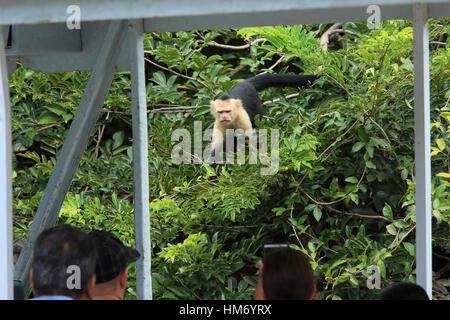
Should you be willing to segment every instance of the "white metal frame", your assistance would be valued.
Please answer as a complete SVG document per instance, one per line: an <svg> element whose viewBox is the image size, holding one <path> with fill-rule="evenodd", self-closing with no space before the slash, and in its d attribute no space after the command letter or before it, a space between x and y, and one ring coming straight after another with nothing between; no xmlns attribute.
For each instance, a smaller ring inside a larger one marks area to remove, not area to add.
<svg viewBox="0 0 450 320"><path fill-rule="evenodd" d="M1 38L7 32L0 32L0 284L0 298L8 299L12 298L12 229L11 140L8 91L6 67L11 73L15 59L19 59L25 66L45 72L53 72L73 70L93 70L86 90L38 210L25 247L16 266L15 278L27 283L32 241L42 229L54 223L95 121L112 77L113 65L130 70L132 75L133 161L135 185L135 214L136 246L143 256L137 263L138 299L151 299L150 250L150 240L148 208L147 125L142 33L151 32L240 27L248 26L326 23L342 21L365 21L368 17L366 10L368 6L374 4L371 0L314 1L304 0L230 0L225 7L220 0L168 0L162 1L140 0L78 0L77 4L81 7L82 29L74 34L57 28L65 23L67 17L66 8L73 4L73 0L0 0L0 25L12 25L17 38L12 38L12 48L4 50ZM420 2L409 0L378 0L376 4L380 7L382 20L397 19L413 19L414 39L415 148L416 166L416 205L417 283L425 288L430 297L432 293L431 262L431 184L429 114L430 98L429 89L428 18L450 17L450 0L425 0ZM121 45L125 28L128 33L128 46ZM128 24L121 22L108 23L108 21L129 20ZM97 45L106 37L111 37L102 45Z"/></svg>
<svg viewBox="0 0 450 320"><path fill-rule="evenodd" d="M105 97L112 81L115 69L114 64L121 44L125 34L125 21L116 21L111 23L108 33L105 35L101 53L98 57L97 63L92 72L63 146L58 158L31 226L24 246L15 267L15 279L20 280L25 287L29 288L29 270L31 265L32 247L38 235L45 229L53 226L57 219L60 210L92 131L102 108Z"/></svg>
<svg viewBox="0 0 450 320"><path fill-rule="evenodd" d="M135 228L135 235L136 249L142 254L136 265L136 276L137 298L141 300L152 300L151 265L150 219L149 210L149 186L148 163L148 131L146 97L144 48L143 43L143 20L136 20L129 23L130 37L130 50L132 101L133 152L134 192Z"/></svg>
<svg viewBox="0 0 450 320"><path fill-rule="evenodd" d="M430 119L429 52L428 16L426 4L419 3L413 5L413 33L414 41L413 45L414 77L414 94L415 98L414 102L415 118L415 175L416 209L416 282L423 287L432 298L432 244L431 185L431 160L430 137Z"/></svg>
<svg viewBox="0 0 450 320"><path fill-rule="evenodd" d="M0 299L13 299L13 252L12 247L13 243L12 226L12 150L10 111L10 104L6 60L4 50L4 44L2 28L0 25L0 285Z"/></svg>

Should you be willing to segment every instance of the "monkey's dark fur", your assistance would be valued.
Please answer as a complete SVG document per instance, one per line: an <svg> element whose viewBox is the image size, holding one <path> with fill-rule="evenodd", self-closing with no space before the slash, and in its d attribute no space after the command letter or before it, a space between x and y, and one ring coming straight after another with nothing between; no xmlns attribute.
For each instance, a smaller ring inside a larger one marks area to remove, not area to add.
<svg viewBox="0 0 450 320"><path fill-rule="evenodd" d="M319 78L313 75L295 75L273 74L263 74L248 79L234 85L229 92L230 93L221 96L216 100L226 101L230 99L240 100L243 110L230 102L233 110L236 110L236 115L231 115L231 128L247 130L255 128L255 115L262 115L262 105L259 97L258 92L269 87L283 87L287 86L296 87L302 87ZM221 138L223 141L214 140L214 134L212 144L213 148L211 154L212 160L211 164L216 168L215 154L220 150L226 152L227 148L225 140L225 130L228 124L223 124L219 121L220 115L213 112L216 118L214 129L222 132ZM211 102L212 111L216 110L215 101ZM235 136L233 147L236 148L236 138ZM234 117L238 117L241 121L237 121ZM243 111L248 115L242 116Z"/></svg>
<svg viewBox="0 0 450 320"><path fill-rule="evenodd" d="M262 105L259 97L258 92L270 87L302 87L316 80L318 77L314 75L296 75L274 74L263 74L248 79L238 83L232 87L228 94L220 96L217 100L227 100L231 98L241 100L244 108L248 114L254 128L255 126L254 119L256 115L262 115Z"/></svg>

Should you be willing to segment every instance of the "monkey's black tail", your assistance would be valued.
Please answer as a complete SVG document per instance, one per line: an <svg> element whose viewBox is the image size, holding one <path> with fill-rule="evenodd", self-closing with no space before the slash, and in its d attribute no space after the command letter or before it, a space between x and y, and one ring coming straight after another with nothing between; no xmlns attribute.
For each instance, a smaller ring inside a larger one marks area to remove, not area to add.
<svg viewBox="0 0 450 320"><path fill-rule="evenodd" d="M269 87L287 87L285 86L294 87L300 87L305 86L312 82L318 78L318 76L312 75L297 75L275 74L263 74L245 80L250 83L254 86L257 91L263 90Z"/></svg>

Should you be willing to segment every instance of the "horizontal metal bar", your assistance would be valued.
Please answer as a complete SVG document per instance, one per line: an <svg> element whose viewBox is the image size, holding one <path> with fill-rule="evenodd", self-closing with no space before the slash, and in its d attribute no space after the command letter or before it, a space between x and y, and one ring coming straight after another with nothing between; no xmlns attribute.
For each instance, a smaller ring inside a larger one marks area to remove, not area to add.
<svg viewBox="0 0 450 320"><path fill-rule="evenodd" d="M339 1L331 0L314 1L306 0L228 0L225 5L223 1L201 0L166 0L162 1L134 0L78 0L74 4L73 0L0 0L0 24L28 24L65 22L72 15L66 12L68 7L75 4L79 6L81 15L81 21L112 20L127 19L153 19L153 25L158 25L158 31L167 28L172 29L173 25L180 26L184 20L188 29L195 29L204 28L205 20L214 15L216 23L222 19L227 23L221 27L233 27L233 17L237 16L250 18L250 22L240 21L248 26L259 25L292 24L292 20L297 16L296 24L307 23L325 23L332 22L336 16L341 21L366 21L366 8L370 5L377 4L381 9L382 15L391 19L412 19L411 7L414 1L408 0L379 0L375 2L371 0L343 0ZM429 4L429 17L450 17L449 0L424 0L420 2ZM164 18L180 18L175 20L164 20Z"/></svg>
<svg viewBox="0 0 450 320"><path fill-rule="evenodd" d="M92 70L97 63L98 56L102 54L102 46L104 37L108 30L109 25L109 21L82 22L80 30L68 30L65 23L24 25L12 26L12 46L5 51L9 59L19 59L22 64L26 67L37 71L50 73L57 72L63 72L77 70L88 71ZM115 65L117 70L129 70L128 51L128 46L123 46L118 48L119 52Z"/></svg>

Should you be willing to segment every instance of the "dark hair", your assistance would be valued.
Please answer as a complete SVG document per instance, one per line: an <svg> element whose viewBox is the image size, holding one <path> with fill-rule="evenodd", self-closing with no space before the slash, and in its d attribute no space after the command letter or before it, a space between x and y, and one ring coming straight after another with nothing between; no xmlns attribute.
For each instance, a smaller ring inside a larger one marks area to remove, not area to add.
<svg viewBox="0 0 450 320"><path fill-rule="evenodd" d="M95 265L97 256L97 252L94 240L87 234L68 225L60 225L44 230L38 237L34 245L32 266L33 272L34 294L35 297L43 295L65 295L77 299L86 291L88 282L91 277L95 272ZM72 274L67 270L72 265L79 267L80 275L80 288L69 288L68 283L68 279Z"/></svg>
<svg viewBox="0 0 450 320"><path fill-rule="evenodd" d="M420 286L416 284L412 283L395 283L382 290L380 296L380 300L430 300L425 290Z"/></svg>
<svg viewBox="0 0 450 320"><path fill-rule="evenodd" d="M217 100L220 100L225 101L232 98L230 95L226 94L224 94L217 98Z"/></svg>
<svg viewBox="0 0 450 320"><path fill-rule="evenodd" d="M270 252L265 258L263 270L262 280L264 292L267 299L276 300L307 300L311 298L315 290L315 279L309 258L300 252L289 248L281 248Z"/></svg>

